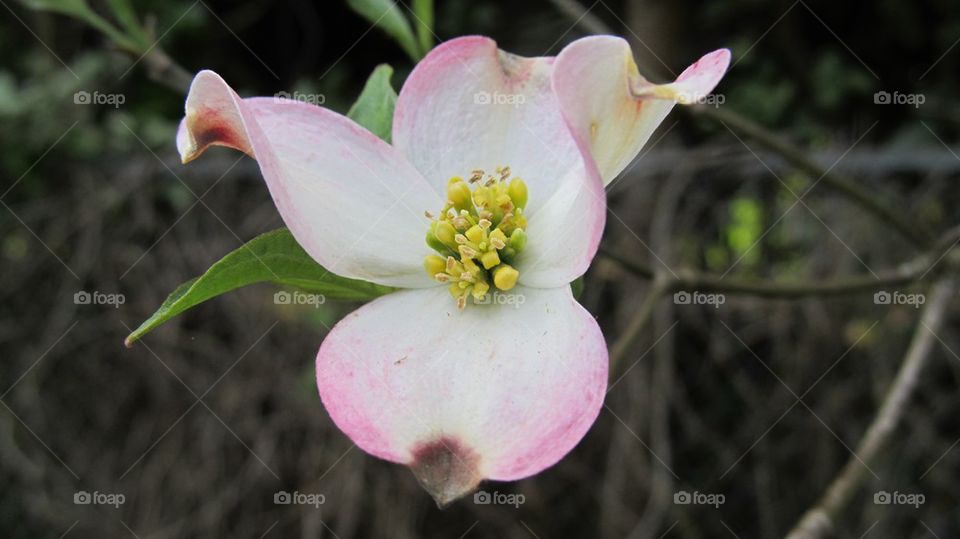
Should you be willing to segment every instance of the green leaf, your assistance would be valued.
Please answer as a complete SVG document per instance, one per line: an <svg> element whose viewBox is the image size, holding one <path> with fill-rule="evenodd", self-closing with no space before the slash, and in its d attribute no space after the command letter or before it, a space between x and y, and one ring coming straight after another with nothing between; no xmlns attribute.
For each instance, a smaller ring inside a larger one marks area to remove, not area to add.
<svg viewBox="0 0 960 539"><path fill-rule="evenodd" d="M115 18L130 37L134 39L143 47L144 51L150 48L151 44L148 36L143 27L138 20L135 12L129 0L108 0L107 3Z"/></svg>
<svg viewBox="0 0 960 539"><path fill-rule="evenodd" d="M571 290L573 295L575 299L579 300L584 290L584 280L582 276L577 278L577 279L570 283Z"/></svg>
<svg viewBox="0 0 960 539"><path fill-rule="evenodd" d="M391 142L392 123L397 94L392 87L390 81L394 70L388 65L382 64L377 66L368 79L360 95L348 112L349 117L387 142Z"/></svg>
<svg viewBox="0 0 960 539"><path fill-rule="evenodd" d="M133 38L120 31L92 10L85 0L21 0L26 7L40 11L49 11L64 14L85 22L101 32L113 41L119 47L132 52L143 52Z"/></svg>
<svg viewBox="0 0 960 539"><path fill-rule="evenodd" d="M434 42L434 33L433 29L434 25L434 4L433 0L413 0L413 12L415 16L415 23L420 46L421 50L424 55L432 49Z"/></svg>
<svg viewBox="0 0 960 539"><path fill-rule="evenodd" d="M91 11L85 0L20 0L24 5L31 9L41 11L51 11L76 16L80 16Z"/></svg>
<svg viewBox="0 0 960 539"><path fill-rule="evenodd" d="M396 40L404 51L415 61L419 60L422 56L413 32L408 21L404 16L402 9L393 0L346 0L349 7Z"/></svg>
<svg viewBox="0 0 960 539"><path fill-rule="evenodd" d="M759 259L761 251L755 248L757 244L763 237L764 226L763 221L763 210L760 204L755 198L747 197L739 197L731 201L729 209L731 220L725 231L727 242L732 251L748 265L755 264Z"/></svg>
<svg viewBox="0 0 960 539"><path fill-rule="evenodd" d="M174 290L155 313L128 336L125 343L128 347L150 331L183 312L207 300L243 286L261 282L267 282L296 287L311 293L322 294L328 299L351 300L369 300L394 291L393 288L342 277L329 272L314 261L300 246L287 229L282 228L257 237L218 261L202 275L184 283Z"/></svg>

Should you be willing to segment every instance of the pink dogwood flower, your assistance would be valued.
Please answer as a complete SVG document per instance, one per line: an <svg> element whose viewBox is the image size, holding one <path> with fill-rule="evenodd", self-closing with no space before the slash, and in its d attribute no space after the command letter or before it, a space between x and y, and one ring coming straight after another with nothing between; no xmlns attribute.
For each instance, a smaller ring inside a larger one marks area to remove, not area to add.
<svg viewBox="0 0 960 539"><path fill-rule="evenodd" d="M628 165L676 102L691 103L711 92L729 65L729 50L707 54L670 84L654 85L639 75L628 44L618 37L598 36L576 40L554 57L525 58L502 52L490 38L472 36L451 40L435 48L413 69L396 102L391 145L339 113L311 104L273 98L240 98L217 74L204 70L193 80L176 144L186 164L212 145L232 147L255 158L284 222L308 254L333 273L403 289L368 303L340 321L324 339L316 359L316 377L321 399L334 422L355 444L372 455L408 466L440 506L474 490L481 480L519 480L554 465L581 440L600 412L607 384L608 356L604 338L594 318L573 298L569 284L586 271L598 247L606 214L604 186Z"/></svg>

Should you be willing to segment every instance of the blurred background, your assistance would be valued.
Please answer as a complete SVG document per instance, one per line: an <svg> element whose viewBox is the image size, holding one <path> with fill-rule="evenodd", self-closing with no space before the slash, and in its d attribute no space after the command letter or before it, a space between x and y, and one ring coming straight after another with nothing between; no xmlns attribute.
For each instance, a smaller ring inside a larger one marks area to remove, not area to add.
<svg viewBox="0 0 960 539"><path fill-rule="evenodd" d="M701 54L723 46L733 50L733 65L710 102L671 114L626 174L608 189L610 206L602 251L584 281L581 302L598 318L614 355L610 389L600 419L573 452L553 468L523 482L483 484L482 491L521 503L478 503L470 497L440 511L407 469L368 457L333 426L315 391L313 357L328 328L358 304L275 305L272 285L250 286L203 304L160 328L129 350L122 342L178 286L254 236L283 226L252 159L218 148L188 167L179 164L173 137L183 110L182 74L210 67L246 97L296 91L324 96L325 106L345 113L376 64L390 63L398 90L414 62L395 40L341 1L137 1L133 9L151 46L137 55L75 15L79 0L2 0L0 11L0 297L0 485L0 529L4 537L783 537L847 467L857 477L835 517L835 537L960 537L960 467L958 293L945 284L936 299L930 286L956 272L953 226L960 224L960 104L960 10L953 0L851 2L734 0L726 2L444 0L436 3L434 31L441 41L465 34L489 34L506 50L526 56L553 55L572 40L593 33L617 33L631 42L642 72L654 82L670 80ZM914 387L895 407L901 417L880 450L861 457L861 444L915 338L923 365L908 374ZM317 506L276 504L277 492L323 494ZM114 295L112 305L75 302L78 292ZM112 27L116 0L89 3ZM795 283L789 291L766 283Z"/></svg>

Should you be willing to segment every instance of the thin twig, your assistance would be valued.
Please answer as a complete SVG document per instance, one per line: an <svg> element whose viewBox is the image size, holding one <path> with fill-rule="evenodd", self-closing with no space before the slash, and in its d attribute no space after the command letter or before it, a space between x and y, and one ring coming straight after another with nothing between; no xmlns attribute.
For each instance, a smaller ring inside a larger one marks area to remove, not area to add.
<svg viewBox="0 0 960 539"><path fill-rule="evenodd" d="M603 20L584 8L580 3L575 0L551 0L555 7L577 23L576 24L594 34L610 34L611 30Z"/></svg>
<svg viewBox="0 0 960 539"><path fill-rule="evenodd" d="M785 138L733 111L704 105L696 105L688 108L691 113L717 121L757 142L766 148L778 154L802 171L827 186L839 192L862 207L922 249L930 243L931 235L906 219L897 211L859 185L852 179L832 169L828 169L813 159L808 154Z"/></svg>
<svg viewBox="0 0 960 539"><path fill-rule="evenodd" d="M950 297L953 293L953 283L947 278L936 283L929 292L926 305L902 364L884 399L883 404L859 444L855 453L856 457L851 458L830 485L819 502L805 513L787 537L791 539L816 539L833 534L834 521L848 504L866 476L867 466L876 461L877 457L890 440L904 412L928 357L931 347L937 338L935 333L941 326Z"/></svg>
<svg viewBox="0 0 960 539"><path fill-rule="evenodd" d="M674 473L669 469L673 462L670 420L674 387L675 335L672 331L676 323L673 303L659 300L652 311L650 324L656 339L651 351L653 362L650 367L649 409L645 415L649 423L650 444L662 465L651 464L649 488L651 493L645 506L632 531L627 535L627 539L652 539L659 536L668 513L674 505L670 502L676 489ZM651 249L663 259L671 262L674 258L674 232L677 227L676 221L684 194L694 179L693 168L682 162L670 174L657 194L650 226Z"/></svg>
<svg viewBox="0 0 960 539"><path fill-rule="evenodd" d="M171 58L161 49L155 48L144 56L142 62L146 65L148 76L153 80L179 94L185 94L188 90L193 77L190 73Z"/></svg>
<svg viewBox="0 0 960 539"><path fill-rule="evenodd" d="M666 288L663 292L685 291L713 292L749 295L769 298L790 299L799 299L809 297L872 292L891 287L901 286L931 279L937 273L931 269L941 253L932 252L923 254L896 269L868 275L838 278L824 281L794 282L747 281L741 279L725 278L709 273L677 268L673 273L662 276ZM651 269L607 248L601 248L601 253L620 264L623 268L635 275L647 279L654 278L654 273Z"/></svg>
<svg viewBox="0 0 960 539"><path fill-rule="evenodd" d="M658 275L653 281L646 297L621 335L611 348L609 359L610 363L609 368L610 375L614 376L617 371L617 367L636 344L641 334L646 327L655 311L658 302L662 296L670 291L670 281L665 275Z"/></svg>

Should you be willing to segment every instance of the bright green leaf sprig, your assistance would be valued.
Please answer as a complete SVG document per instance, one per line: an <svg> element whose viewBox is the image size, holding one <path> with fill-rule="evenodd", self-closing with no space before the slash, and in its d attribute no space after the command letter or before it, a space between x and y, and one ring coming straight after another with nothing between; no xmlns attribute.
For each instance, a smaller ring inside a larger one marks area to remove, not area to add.
<svg viewBox="0 0 960 539"><path fill-rule="evenodd" d="M410 12L416 27L416 35L411 27L410 19L403 14L407 8L391 0L346 0L349 7L394 39L413 61L419 61L433 47L433 0L416 0L412 2L413 8Z"/></svg>
<svg viewBox="0 0 960 539"><path fill-rule="evenodd" d="M96 13L88 4L86 0L20 0L26 7L39 11L46 11L64 14L84 22L98 30L114 42L116 46L131 53L142 54L150 49L154 40L150 34L139 22L129 0L108 0L106 4L118 26Z"/></svg>
<svg viewBox="0 0 960 539"><path fill-rule="evenodd" d="M376 67L368 79L359 97L349 110L347 116L376 135L390 144L391 140L392 124L395 105L398 96L391 84L393 68L385 63Z"/></svg>
<svg viewBox="0 0 960 539"><path fill-rule="evenodd" d="M393 288L339 276L328 271L314 261L299 245L287 229L282 228L257 237L218 261L203 274L182 284L169 295L157 311L126 338L125 343L128 347L150 331L189 309L207 300L244 286L262 282L272 282L276 284L296 287L310 293L321 294L327 299L360 301L372 299L393 291Z"/></svg>

